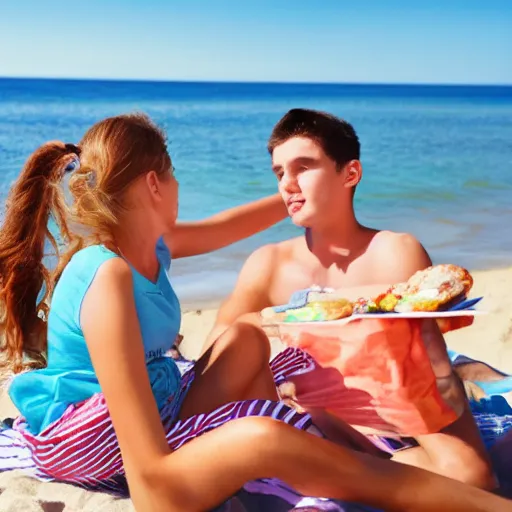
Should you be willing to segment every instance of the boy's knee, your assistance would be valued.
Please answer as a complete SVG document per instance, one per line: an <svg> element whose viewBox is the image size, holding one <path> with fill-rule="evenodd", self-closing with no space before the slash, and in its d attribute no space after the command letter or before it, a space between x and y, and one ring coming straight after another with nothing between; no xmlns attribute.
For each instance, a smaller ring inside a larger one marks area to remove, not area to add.
<svg viewBox="0 0 512 512"><path fill-rule="evenodd" d="M454 459L443 462L440 469L443 474L466 484L486 490L495 490L498 485L497 480L492 470L491 466L484 461L480 460L469 464L460 459Z"/></svg>

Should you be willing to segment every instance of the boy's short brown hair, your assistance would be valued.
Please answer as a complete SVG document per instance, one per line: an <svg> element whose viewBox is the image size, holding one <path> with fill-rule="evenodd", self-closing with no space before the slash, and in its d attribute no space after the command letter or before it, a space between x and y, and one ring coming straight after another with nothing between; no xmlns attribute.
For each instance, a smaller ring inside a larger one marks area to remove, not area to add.
<svg viewBox="0 0 512 512"><path fill-rule="evenodd" d="M274 127L268 142L267 149L271 155L276 147L293 137L305 137L311 139L320 145L328 157L335 161L340 170L348 161L360 159L360 143L357 135L351 124L329 113L314 110L297 108L287 112Z"/></svg>

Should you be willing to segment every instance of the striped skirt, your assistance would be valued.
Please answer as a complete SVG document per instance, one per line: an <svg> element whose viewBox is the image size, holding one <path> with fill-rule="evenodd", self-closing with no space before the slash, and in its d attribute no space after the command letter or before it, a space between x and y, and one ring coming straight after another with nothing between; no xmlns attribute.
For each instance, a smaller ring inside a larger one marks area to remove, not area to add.
<svg viewBox="0 0 512 512"><path fill-rule="evenodd" d="M37 435L30 434L23 418L19 418L14 422L13 429L19 433L25 445L30 451L39 475L45 479L69 482L91 488L118 491L125 490L123 462L114 429L103 394L99 393L84 402L70 406L61 418ZM184 396L193 381L194 371L193 367L183 374L180 396L160 412L170 447L175 450L193 439L234 419L252 416L262 416L274 418L297 428L321 435L320 431L315 428L309 415L298 412L283 403L264 400L252 400L229 403L207 414L199 414L184 420L176 420ZM276 358L271 365L277 385L285 380L287 376L299 371L305 371L311 363L311 359L300 350L290 349Z"/></svg>

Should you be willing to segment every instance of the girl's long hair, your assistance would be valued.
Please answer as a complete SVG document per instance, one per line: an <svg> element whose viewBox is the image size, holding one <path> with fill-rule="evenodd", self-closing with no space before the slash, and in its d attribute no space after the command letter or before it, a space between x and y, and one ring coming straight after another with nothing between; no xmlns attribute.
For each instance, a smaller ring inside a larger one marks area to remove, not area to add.
<svg viewBox="0 0 512 512"><path fill-rule="evenodd" d="M73 255L82 248L92 243L107 242L123 208L123 192L135 179L151 170L163 174L171 168L171 161L167 151L165 134L144 114L130 114L105 119L88 130L79 145L49 142L41 146L29 157L8 196L4 223L0 231L0 333L2 337L2 366L6 366L16 373L28 367L35 368L45 366L47 342L46 320L49 313L48 303L51 298L54 287ZM58 258L57 268L51 273L42 262L47 239L51 244ZM60 255L57 241L48 228L50 215L54 218L59 230L62 244L67 249ZM61 181L66 172L71 172L69 184L72 200L71 208L67 208ZM73 231L69 227L75 224L81 228Z"/></svg>

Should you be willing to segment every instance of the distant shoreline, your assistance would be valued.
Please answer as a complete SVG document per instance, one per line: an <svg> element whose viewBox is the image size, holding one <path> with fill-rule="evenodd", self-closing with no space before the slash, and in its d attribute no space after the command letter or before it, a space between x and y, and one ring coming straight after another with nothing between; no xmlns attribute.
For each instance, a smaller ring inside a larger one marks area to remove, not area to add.
<svg viewBox="0 0 512 512"><path fill-rule="evenodd" d="M512 83L453 83L429 82L425 83L417 82L322 82L300 81L281 81L227 80L180 78L158 78L102 77L63 77L51 76L47 77L31 76L0 76L0 81L41 81L76 82L86 82L140 84L171 84L194 85L252 85L277 87L282 86L309 86L373 88L403 88L418 89L422 88L443 89L455 89L459 88L470 89L509 89L512 96Z"/></svg>

